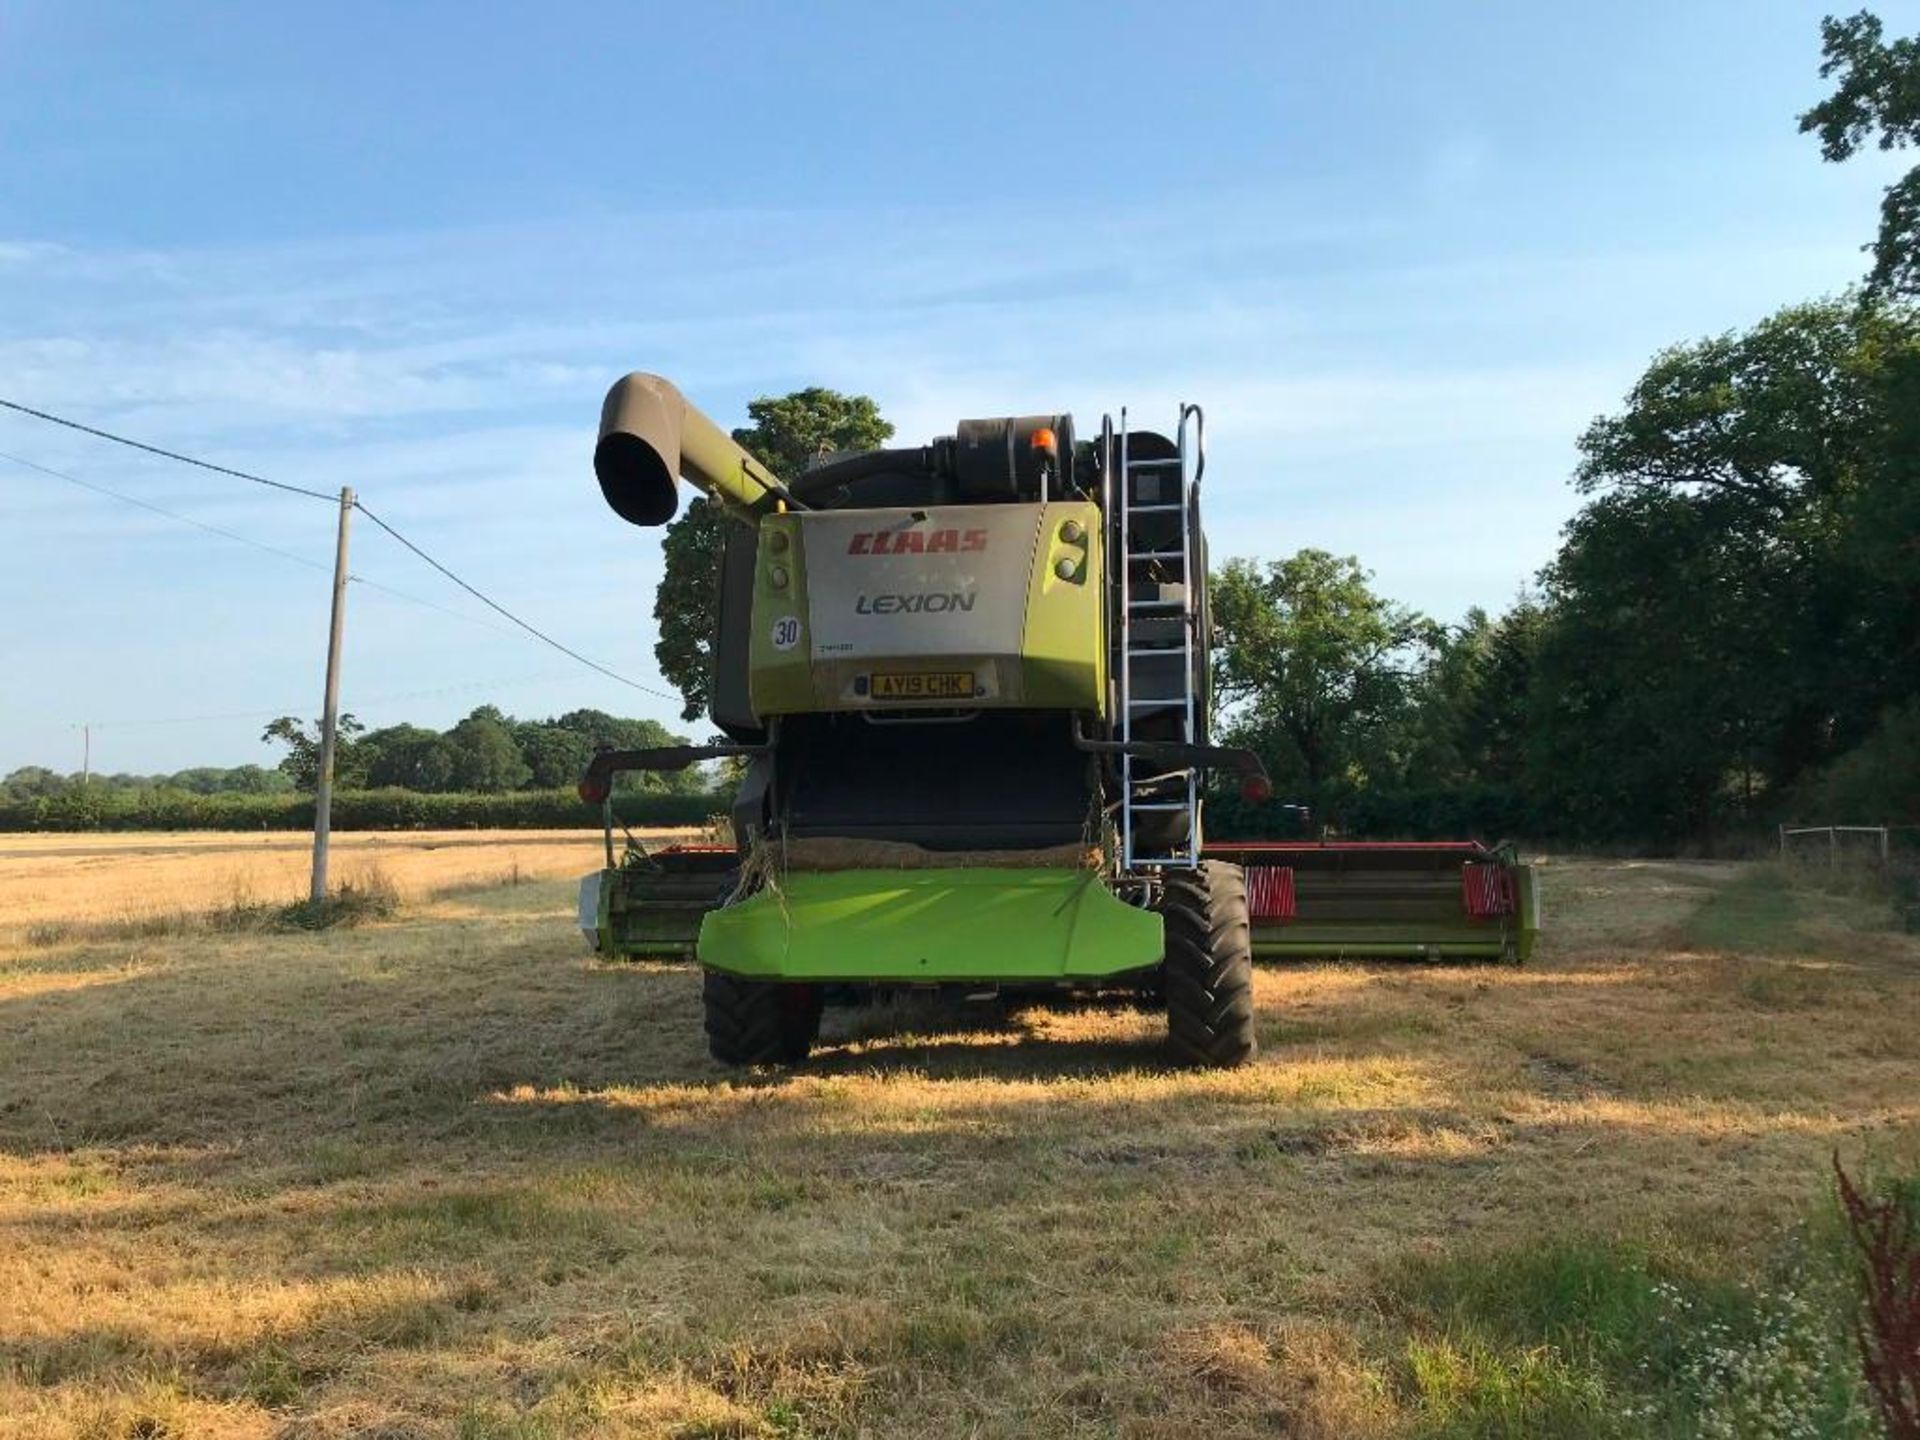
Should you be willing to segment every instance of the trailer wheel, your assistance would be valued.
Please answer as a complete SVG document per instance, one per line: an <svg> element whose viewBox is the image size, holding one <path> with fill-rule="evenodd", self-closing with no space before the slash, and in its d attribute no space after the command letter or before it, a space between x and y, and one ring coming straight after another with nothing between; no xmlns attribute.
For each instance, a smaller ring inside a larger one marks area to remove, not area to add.
<svg viewBox="0 0 1920 1440"><path fill-rule="evenodd" d="M1169 872L1160 908L1165 924L1165 955L1162 972L1169 1024L1169 1048L1180 1063L1220 1068L1238 1066L1251 1060L1256 1050L1252 955L1244 874L1238 866L1204 861L1194 872Z"/></svg>
<svg viewBox="0 0 1920 1440"><path fill-rule="evenodd" d="M710 969L704 972L703 993L706 1032L711 1057L724 1064L737 1066L791 1064L804 1060L819 1034L823 997L818 986L749 980Z"/></svg>

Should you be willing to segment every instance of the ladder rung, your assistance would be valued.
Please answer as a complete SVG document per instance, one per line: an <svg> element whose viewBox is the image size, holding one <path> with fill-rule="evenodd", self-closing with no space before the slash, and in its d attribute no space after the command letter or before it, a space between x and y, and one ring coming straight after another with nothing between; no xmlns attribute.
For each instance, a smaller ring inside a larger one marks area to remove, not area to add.
<svg viewBox="0 0 1920 1440"><path fill-rule="evenodd" d="M1186 453L1135 458L1125 453L1125 435L1121 436L1123 524L1137 516L1146 532L1130 536L1140 549L1123 546L1119 574L1124 616L1132 616L1122 652L1122 679L1129 689L1174 690L1174 694L1127 695L1119 718L1125 735L1132 736L1136 716L1142 726L1164 725L1167 714L1182 720L1176 728L1189 740L1194 726L1192 677L1180 657L1190 654L1196 595L1188 578L1195 561L1191 548L1190 494L1185 487ZM1123 794L1123 853L1127 867L1140 870L1189 869L1199 863L1198 846L1190 841L1167 852L1134 854L1135 822L1145 824L1145 815L1195 815L1198 806L1197 781L1192 770L1181 772L1135 775L1136 757L1128 756L1123 767L1128 785ZM1151 517L1180 516L1179 523L1150 524ZM1154 800L1143 797L1170 794L1179 798ZM1180 667L1177 674L1167 673L1169 663ZM1160 477L1174 471L1171 484ZM1159 598L1136 598L1141 591ZM1130 477L1143 474L1137 486Z"/></svg>

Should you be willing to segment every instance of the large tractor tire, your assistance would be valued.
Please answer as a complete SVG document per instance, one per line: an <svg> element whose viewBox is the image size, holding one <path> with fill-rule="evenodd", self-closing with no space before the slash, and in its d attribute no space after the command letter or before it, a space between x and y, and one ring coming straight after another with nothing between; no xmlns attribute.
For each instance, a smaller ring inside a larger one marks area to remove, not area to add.
<svg viewBox="0 0 1920 1440"><path fill-rule="evenodd" d="M823 999L819 986L749 980L710 969L704 972L703 995L706 1033L711 1057L724 1064L738 1066L793 1064L805 1059L819 1033Z"/></svg>
<svg viewBox="0 0 1920 1440"><path fill-rule="evenodd" d="M1183 1064L1220 1068L1242 1065L1253 1059L1256 1046L1251 943L1244 875L1239 866L1205 861L1194 871L1172 871L1167 874L1160 910L1166 927L1163 981L1169 1024L1169 1047L1175 1059Z"/></svg>

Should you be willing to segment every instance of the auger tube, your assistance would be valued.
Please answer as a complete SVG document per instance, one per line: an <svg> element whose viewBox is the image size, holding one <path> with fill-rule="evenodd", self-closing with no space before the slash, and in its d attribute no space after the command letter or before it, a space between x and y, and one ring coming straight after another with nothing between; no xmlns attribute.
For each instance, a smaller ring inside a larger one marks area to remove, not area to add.
<svg viewBox="0 0 1920 1440"><path fill-rule="evenodd" d="M784 484L662 377L635 371L615 383L605 399L593 460L595 473L608 505L635 526L659 526L671 520L679 508L676 476L745 517L769 510L777 498L791 497Z"/></svg>

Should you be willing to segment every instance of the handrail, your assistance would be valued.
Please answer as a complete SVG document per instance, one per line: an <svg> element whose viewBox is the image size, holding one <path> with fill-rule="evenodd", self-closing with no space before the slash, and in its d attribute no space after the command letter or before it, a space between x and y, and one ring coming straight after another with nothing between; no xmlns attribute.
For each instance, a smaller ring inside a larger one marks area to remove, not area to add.
<svg viewBox="0 0 1920 1440"><path fill-rule="evenodd" d="M1189 417L1195 421L1195 468L1191 483L1196 491L1201 483L1206 463L1205 428L1203 407L1196 403L1181 402L1176 439L1180 452L1184 455L1186 451L1185 431Z"/></svg>

